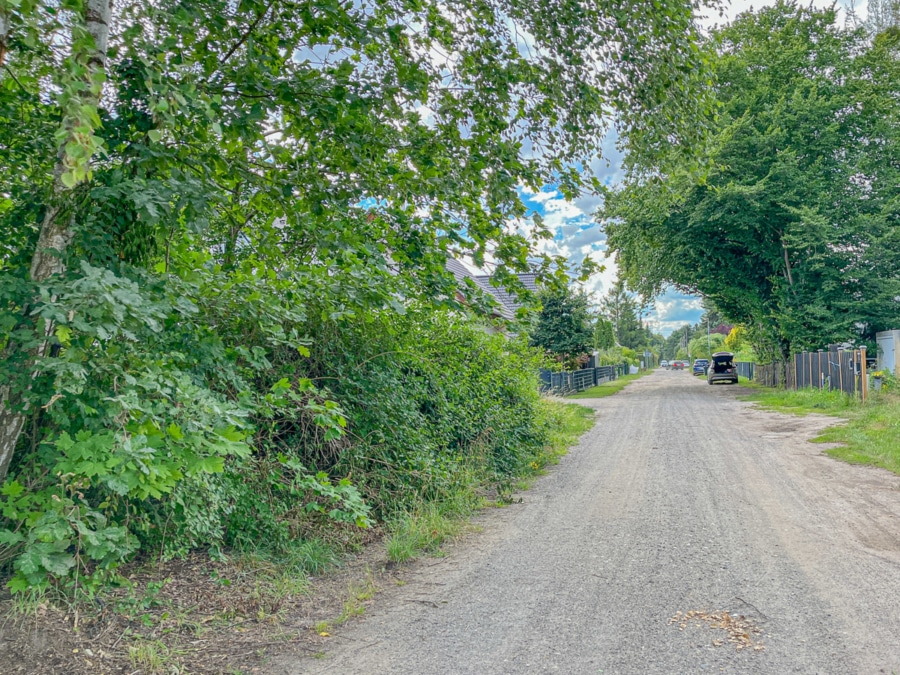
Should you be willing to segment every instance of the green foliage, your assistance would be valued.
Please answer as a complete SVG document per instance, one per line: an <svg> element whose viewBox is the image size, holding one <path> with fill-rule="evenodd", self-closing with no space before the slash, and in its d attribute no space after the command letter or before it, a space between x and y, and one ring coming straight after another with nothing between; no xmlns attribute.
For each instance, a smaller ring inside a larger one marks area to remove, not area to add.
<svg viewBox="0 0 900 675"><path fill-rule="evenodd" d="M395 516L390 525L391 533L387 543L387 552L390 559L396 562L404 562L424 552L435 552L443 543L460 535L466 529L465 521L484 501L476 490L484 480L483 474L459 482L458 486L437 500L426 502L414 502ZM543 446L533 446L527 463L521 465L515 474L506 474L506 480L497 483L498 500L510 499L507 486L510 478L536 476L548 464L555 463L579 437L594 425L594 414L591 408L542 399L538 405L533 419L540 430Z"/></svg>
<svg viewBox="0 0 900 675"><path fill-rule="evenodd" d="M600 315L595 321L593 340L593 345L595 350L600 351L606 350L614 347L616 342L614 327L613 323Z"/></svg>
<svg viewBox="0 0 900 675"><path fill-rule="evenodd" d="M561 287L542 290L537 297L542 307L530 334L530 344L544 350L548 357L566 370L573 370L580 366L579 362L591 349L593 339L588 308L588 298L584 291L570 287Z"/></svg>
<svg viewBox="0 0 900 675"><path fill-rule="evenodd" d="M726 337L717 333L707 334L704 332L696 335L689 343L689 351L693 359L702 358L711 359L711 355L718 351L722 351Z"/></svg>
<svg viewBox="0 0 900 675"><path fill-rule="evenodd" d="M708 297L727 318L746 326L761 356L783 358L794 350L866 338L900 320L894 299L900 292L900 246L897 241L896 158L900 140L896 100L900 85L896 40L884 35L869 45L860 31L838 29L834 9L819 11L781 2L771 7L744 14L710 39L718 54L713 62L721 108L717 129L706 149L712 168L701 177L688 165L664 167L635 148L630 155L631 173L625 185L607 195L603 215L613 219L608 226L610 247L617 252L621 271L636 290L650 296L667 284Z"/></svg>
<svg viewBox="0 0 900 675"><path fill-rule="evenodd" d="M661 339L653 335L649 328L642 323L641 316L645 308L635 295L627 290L624 280L618 278L601 301L600 310L603 315L612 325L616 344L632 350L641 350L658 344Z"/></svg>
<svg viewBox="0 0 900 675"><path fill-rule="evenodd" d="M288 554L296 542L328 531L337 535L450 493L475 475L496 482L515 475L542 453L549 431L537 409L536 354L522 341L484 335L463 311L468 306L445 264L448 253L468 253L479 265L490 255L501 283L511 284L515 272L536 271L568 280L566 260L542 254L538 241L553 234L534 216L531 240L507 226L512 218L529 218L518 189L553 183L569 198L594 187L589 166L616 111L622 137L654 154L663 146L689 147L703 132L710 110L703 57L696 49L690 4L636 2L583 5L409 2L296 4L265 2L95 2L90 7L114 11L110 22L87 11L85 2L0 2L0 373L1 556L16 590L53 584L90 590L137 552L167 556L265 543L274 555Z"/></svg>
<svg viewBox="0 0 900 675"><path fill-rule="evenodd" d="M746 330L741 326L734 326L725 339L724 343L726 348L734 353L735 353L742 349L746 343Z"/></svg>

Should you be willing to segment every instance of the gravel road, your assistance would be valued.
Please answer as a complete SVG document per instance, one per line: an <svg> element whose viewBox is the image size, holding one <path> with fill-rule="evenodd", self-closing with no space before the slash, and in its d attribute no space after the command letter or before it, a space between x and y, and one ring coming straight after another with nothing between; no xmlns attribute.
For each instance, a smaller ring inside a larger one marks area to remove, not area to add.
<svg viewBox="0 0 900 675"><path fill-rule="evenodd" d="M793 417L756 410L737 399L740 387L707 384L685 372L656 371L609 398L579 401L596 409L597 426L516 505L485 512L478 520L482 529L450 549L446 558L421 560L402 572L406 584L384 588L364 618L339 630L319 657L269 664L276 673L398 674L641 673L900 673L900 478L881 470L846 465L821 455L822 446L806 442L816 431L835 420L818 417Z"/></svg>

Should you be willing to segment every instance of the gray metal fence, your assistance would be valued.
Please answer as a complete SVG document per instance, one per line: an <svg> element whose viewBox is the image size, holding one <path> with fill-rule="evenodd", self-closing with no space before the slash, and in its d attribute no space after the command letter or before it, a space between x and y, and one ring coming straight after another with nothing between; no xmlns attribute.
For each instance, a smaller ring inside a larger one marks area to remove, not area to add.
<svg viewBox="0 0 900 675"><path fill-rule="evenodd" d="M563 396L568 394L580 392L602 383L616 379L619 373L624 371L624 367L619 365L586 368L575 371L568 371L556 372L545 369L540 369L541 388L542 392Z"/></svg>
<svg viewBox="0 0 900 675"><path fill-rule="evenodd" d="M754 379L755 362L734 362L735 369L736 369L739 376L744 377L750 380Z"/></svg>

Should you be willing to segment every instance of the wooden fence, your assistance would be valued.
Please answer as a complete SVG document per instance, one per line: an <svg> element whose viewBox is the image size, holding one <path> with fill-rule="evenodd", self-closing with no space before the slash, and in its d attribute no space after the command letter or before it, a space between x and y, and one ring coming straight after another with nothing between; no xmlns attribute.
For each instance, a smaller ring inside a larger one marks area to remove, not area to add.
<svg viewBox="0 0 900 675"><path fill-rule="evenodd" d="M832 344L827 351L803 352L796 354L791 361L755 365L752 379L764 386L771 387L781 387L794 390L805 388L827 389L831 391L841 391L852 396L858 396L865 401L868 392L866 366L866 348L847 350Z"/></svg>

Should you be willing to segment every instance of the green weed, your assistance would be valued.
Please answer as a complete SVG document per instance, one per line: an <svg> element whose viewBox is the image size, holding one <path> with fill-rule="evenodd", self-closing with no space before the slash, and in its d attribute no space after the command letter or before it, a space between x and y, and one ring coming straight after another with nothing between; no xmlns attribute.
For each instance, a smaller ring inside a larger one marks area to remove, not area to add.
<svg viewBox="0 0 900 675"><path fill-rule="evenodd" d="M755 388L755 392L742 398L757 403L760 407L787 413L800 415L815 413L844 416L861 405L860 401L841 392L815 389L806 389L795 391L779 389Z"/></svg>
<svg viewBox="0 0 900 675"><path fill-rule="evenodd" d="M594 426L594 410L578 404L566 403L547 399L542 402L540 410L542 423L546 429L547 443L542 453L536 458L531 467L535 472L547 464L555 464L580 437Z"/></svg>
<svg viewBox="0 0 900 675"><path fill-rule="evenodd" d="M900 474L900 397L887 395L873 397L872 404L857 407L853 411L847 424L826 429L820 436L816 438L816 442L838 443L842 445L825 451L831 456L851 463L873 465Z"/></svg>
<svg viewBox="0 0 900 675"><path fill-rule="evenodd" d="M445 542L456 538L466 530L466 520L476 509L480 501L468 495L460 494L456 498L442 501L422 503L396 520L391 527L392 532L387 542L387 553L390 560L399 563L405 562L415 557L422 552L435 552Z"/></svg>
<svg viewBox="0 0 900 675"><path fill-rule="evenodd" d="M487 504L474 492L479 483L477 475L469 475L456 489L446 494L444 498L428 502L420 501L389 524L390 535L387 541L387 553L390 560L398 563L405 562L422 553L436 553L444 542L455 539L470 527L466 521L473 513ZM513 503L513 489L527 487L534 476L540 475L547 464L555 464L573 443L594 424L594 410L580 405L542 398L535 410L536 424L543 434L544 444L523 458L516 473L496 477L491 481L498 492L497 504Z"/></svg>
<svg viewBox="0 0 900 675"><path fill-rule="evenodd" d="M179 662L177 657L184 652L177 650L171 649L159 640L154 640L138 638L128 648L128 653L132 666L146 673L157 674L176 675L187 672Z"/></svg>
<svg viewBox="0 0 900 675"><path fill-rule="evenodd" d="M352 584L350 585L348 597L344 604L341 614L335 620L334 625L341 625L356 616L361 616L365 610L363 603L368 600L372 599L377 592L377 588L370 574L362 585Z"/></svg>
<svg viewBox="0 0 900 675"><path fill-rule="evenodd" d="M10 612L11 616L24 619L35 618L42 607L48 604L48 588L30 588L23 592L11 595Z"/></svg>

